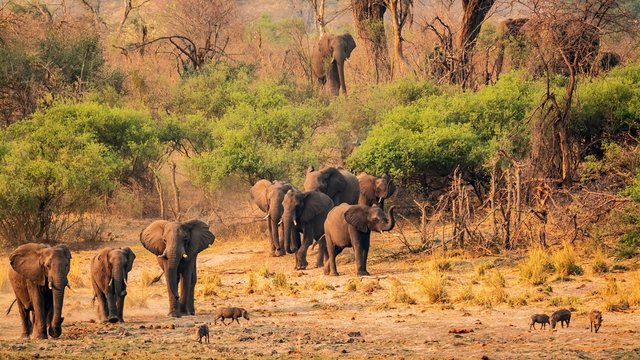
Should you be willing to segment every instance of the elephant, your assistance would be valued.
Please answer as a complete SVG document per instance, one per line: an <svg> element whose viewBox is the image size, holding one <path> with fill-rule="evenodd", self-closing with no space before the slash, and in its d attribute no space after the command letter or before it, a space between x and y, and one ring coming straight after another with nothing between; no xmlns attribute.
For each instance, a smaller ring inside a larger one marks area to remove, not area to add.
<svg viewBox="0 0 640 360"><path fill-rule="evenodd" d="M392 196L395 192L396 188L390 175L385 173L380 177L376 177L363 172L357 176L360 188L360 194L358 202L359 205L364 205L371 206L376 203L380 208L384 209L384 200Z"/></svg>
<svg viewBox="0 0 640 360"><path fill-rule="evenodd" d="M94 297L98 302L98 314L101 321L114 323L119 321L124 323L123 314L124 303L127 292L127 284L128 274L131 270L136 257L133 251L129 247L119 248L113 248L109 247L104 249L94 256L91 261L91 267L92 285L94 292Z"/></svg>
<svg viewBox="0 0 640 360"><path fill-rule="evenodd" d="M369 275L366 266L369 248L370 248L370 234L372 230L380 232L393 230L395 223L394 210L395 206L390 207L386 216L381 208L374 204L374 206L341 204L335 207L330 211L324 224L325 238L328 258L324 265L324 275L338 276L335 258L346 247L354 247L358 277Z"/></svg>
<svg viewBox="0 0 640 360"><path fill-rule="evenodd" d="M67 276L70 270L71 252L66 245L49 246L45 244L30 243L19 246L9 256L11 268L8 275L14 291L22 323L22 338L47 339L47 334L53 338L57 338L61 336L63 319L62 314L65 287L69 287Z"/></svg>
<svg viewBox="0 0 640 360"><path fill-rule="evenodd" d="M284 233L287 242L293 241L293 237L297 235L299 238L299 233L303 232L303 240L296 254L296 270L306 269L308 264L306 259L308 247L312 246L314 239L319 245L316 267L322 267L326 250L325 242L323 238L324 232L324 222L330 210L334 207L334 203L328 195L318 191L301 192L293 189L286 193L283 201L284 213L283 217Z"/></svg>
<svg viewBox="0 0 640 360"><path fill-rule="evenodd" d="M345 96L347 92L344 74L344 62L350 58L351 54L356 47L355 41L350 34L336 35L325 33L319 40L312 54L312 68L319 82L324 86L328 81L330 94L334 96L338 96L341 89Z"/></svg>
<svg viewBox="0 0 640 360"><path fill-rule="evenodd" d="M169 296L169 317L179 317L183 314L195 315L194 298L194 289L197 281L196 264L198 254L210 246L215 240L215 236L209 229L209 225L199 220L192 220L184 222L178 222L162 220L156 220L143 230L140 235L140 241L146 249L157 256L158 263L164 272ZM178 296L178 285L182 287Z"/></svg>
<svg viewBox="0 0 640 360"><path fill-rule="evenodd" d="M269 230L271 241L271 250L272 256L281 256L287 253L294 253L299 247L300 239L291 243L285 242L284 237L280 237L279 226L282 218L283 210L282 202L286 192L292 189L298 191L291 184L280 181L270 181L262 179L258 181L250 190L253 201L263 212L267 213L266 219L268 220Z"/></svg>
<svg viewBox="0 0 640 360"><path fill-rule="evenodd" d="M350 172L340 168L330 167L326 167L316 171L312 166L307 169L304 185L304 191L310 191L317 190L326 194L331 198L336 206L342 203L353 204L357 204L360 192L358 180L356 176Z"/></svg>

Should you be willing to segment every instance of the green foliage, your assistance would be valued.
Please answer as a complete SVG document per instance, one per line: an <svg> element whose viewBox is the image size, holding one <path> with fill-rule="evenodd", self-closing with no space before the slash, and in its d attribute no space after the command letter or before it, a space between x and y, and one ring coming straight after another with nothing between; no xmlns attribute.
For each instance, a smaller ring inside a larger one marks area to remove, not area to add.
<svg viewBox="0 0 640 360"><path fill-rule="evenodd" d="M297 96L295 85L270 81L256 81L250 73L230 67L225 64L208 70L187 80L188 85L182 85L181 99L197 99L185 107L196 115L184 116L186 124L172 119L166 123L175 130L164 135L163 139L187 137L198 155L191 160L192 174L197 183L212 190L222 185L225 179L240 177L252 182L260 178L289 180L301 184L307 166L320 164L325 156L321 151L331 135L314 136L316 129L325 123L329 112L314 98L296 103ZM228 74L232 83L239 81L239 86L224 85L218 86L218 82L206 80L213 74L219 78L224 73ZM197 94L202 94L218 104L213 112L209 109L201 111L203 106L207 107L209 102L201 102L202 98ZM196 93L191 97L190 92Z"/></svg>
<svg viewBox="0 0 640 360"><path fill-rule="evenodd" d="M90 35L81 37L72 41L61 35L54 36L51 34L39 43L39 60L48 66L61 72L63 81L68 84L71 84L78 81L90 81L104 64L104 58L99 43L98 37Z"/></svg>
<svg viewBox="0 0 640 360"><path fill-rule="evenodd" d="M616 255L618 258L625 259L631 258L635 256L637 252L638 245L640 244L640 231L634 230L625 234L618 238L618 242L616 250Z"/></svg>
<svg viewBox="0 0 640 360"><path fill-rule="evenodd" d="M485 172L483 167L496 143L523 120L532 107L536 88L533 84L522 80L515 75L505 77L494 86L488 86L476 93L435 94L424 97L407 105L396 107L384 115L382 121L373 128L360 148L356 150L348 160L349 166L359 171L374 173L390 172L396 178L406 181L412 178L428 176L444 176L450 174L459 165L465 173L480 176Z"/></svg>
<svg viewBox="0 0 640 360"><path fill-rule="evenodd" d="M36 112L30 119L12 125L3 133L0 156L0 237L2 242L51 241L63 235L66 230L71 217L77 217L94 205L101 195L114 189L118 182L125 181L157 156L159 149L153 126L147 114L88 103L75 105L59 104L45 111Z"/></svg>

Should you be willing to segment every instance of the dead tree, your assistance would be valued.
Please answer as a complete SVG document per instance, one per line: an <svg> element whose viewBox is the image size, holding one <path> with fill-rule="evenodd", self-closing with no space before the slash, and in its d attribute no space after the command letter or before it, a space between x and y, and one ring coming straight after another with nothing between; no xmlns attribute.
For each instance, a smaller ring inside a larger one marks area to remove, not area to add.
<svg viewBox="0 0 640 360"><path fill-rule="evenodd" d="M402 32L405 25L411 26L413 22L413 0L382 0L382 1L390 13L392 29L393 29L394 49L394 59L392 69L392 74L396 68L401 73L405 73L414 70L406 58L403 51L403 45L404 39L402 36Z"/></svg>
<svg viewBox="0 0 640 360"><path fill-rule="evenodd" d="M358 35L368 54L375 72L375 78L377 83L390 79L391 70L384 23L384 15L387 9L385 5L379 0L351 0L351 5L354 22Z"/></svg>
<svg viewBox="0 0 640 360"><path fill-rule="evenodd" d="M460 63L457 70L454 74L454 82L461 85L465 88L469 85L469 78L471 71L470 67L473 53L481 27L487 15L495 3L495 0L462 0L463 10L463 15L460 32L458 34L456 43L459 54Z"/></svg>

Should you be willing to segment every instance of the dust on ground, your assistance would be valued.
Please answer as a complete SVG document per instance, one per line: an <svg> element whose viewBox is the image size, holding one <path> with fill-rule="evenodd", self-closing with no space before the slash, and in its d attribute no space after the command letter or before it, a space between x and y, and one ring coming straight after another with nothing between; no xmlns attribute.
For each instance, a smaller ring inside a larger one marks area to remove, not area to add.
<svg viewBox="0 0 640 360"><path fill-rule="evenodd" d="M104 324L97 322L90 289L89 262L97 250L74 251L73 260L79 270L70 279L73 289L65 295L63 334L60 339L38 340L20 340L20 320L16 308L8 316L0 315L0 359L23 358L97 358L253 358L257 357L290 358L486 358L493 359L524 358L574 358L587 359L640 358L639 317L635 312L604 312L604 323L598 335L589 331L588 310L604 306L597 290L606 286L606 278L585 275L551 283L552 296L572 297L573 315L570 327L529 331L528 319L531 314L541 312L549 314L559 306L550 306L548 297L512 307L504 303L489 308L462 301L429 305L415 285L416 278L425 270L425 255L396 255L400 249L390 236L375 235L372 239L373 247L369 266L370 278L356 279L353 253L348 250L338 258L339 277L324 276L321 268L295 272L293 255L277 258L269 257L266 238L245 240L219 239L198 257L199 284L196 289L196 315L174 319L166 316L168 305L164 281L145 287L143 281L160 273L155 257L132 240L107 245L130 245L138 256L130 277L124 324ZM228 325L213 324L213 310L219 306L239 306L249 310L251 319ZM446 272L452 294L456 285L473 278L473 260L459 257ZM537 290L523 288L519 283L514 258L491 258L503 272L509 293ZM209 323L211 335L209 344L196 342L196 327L203 323ZM13 300L13 292L5 287L0 294L0 307L6 308ZM395 300L395 291L404 291L417 303L413 304ZM309 253L309 263L315 263L315 250Z"/></svg>

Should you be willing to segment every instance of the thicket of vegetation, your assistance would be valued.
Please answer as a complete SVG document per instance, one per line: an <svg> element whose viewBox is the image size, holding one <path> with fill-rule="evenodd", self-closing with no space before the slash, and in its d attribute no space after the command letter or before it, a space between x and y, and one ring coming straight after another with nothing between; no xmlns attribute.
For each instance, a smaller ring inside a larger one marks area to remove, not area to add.
<svg viewBox="0 0 640 360"><path fill-rule="evenodd" d="M179 5L128 3L122 18L114 19L90 1L64 5L10 2L0 8L0 241L4 246L34 240L51 242L64 239L68 230L81 223L85 212L108 213L119 189L138 192L137 201L151 203L150 215L167 217L163 203L170 180L177 199L177 183L162 176L162 169L172 169L175 180L176 162L183 164L189 177L205 194L264 178L287 180L301 186L307 166L343 165L355 172L390 173L401 187L406 216L418 215L419 243L407 241L409 251L430 251L438 247L473 246L483 251L582 239L615 246L620 257L634 256L640 240L640 153L637 148L640 119L640 69L633 51L624 52L624 65L612 69L602 64L604 49L615 51L617 43L635 49L634 31L624 26L638 20L626 2L602 1L607 7L596 11L584 4L569 9L554 2L532 2L526 25L484 20L497 5L491 0L476 8L464 2L459 27L425 15L424 5L406 1L384 1L379 9L350 7L355 23L336 10L332 19L318 3L311 1L303 6L310 21L260 17L246 25L237 20L238 9L231 2L188 0ZM320 31L351 30L359 44L347 69L350 95L331 98L319 90L311 70L310 53ZM344 145L355 140L360 144L348 158L340 159ZM152 6L164 17L156 23L145 9ZM393 10L393 26L384 28L384 12ZM417 17L424 17L425 27L410 26ZM455 225L445 234L439 230L445 222ZM389 52L385 30L394 46ZM596 22L603 33L591 32ZM457 10L434 8L435 13ZM18 31L25 23L32 31Z"/></svg>

